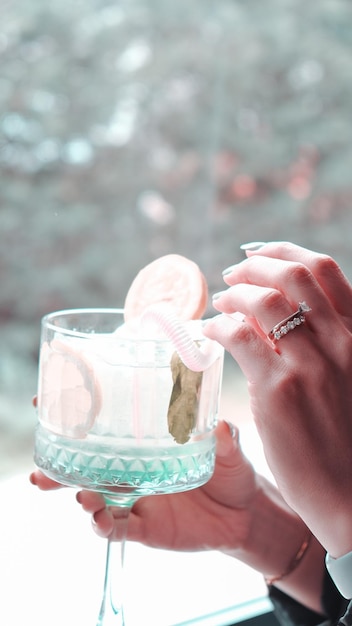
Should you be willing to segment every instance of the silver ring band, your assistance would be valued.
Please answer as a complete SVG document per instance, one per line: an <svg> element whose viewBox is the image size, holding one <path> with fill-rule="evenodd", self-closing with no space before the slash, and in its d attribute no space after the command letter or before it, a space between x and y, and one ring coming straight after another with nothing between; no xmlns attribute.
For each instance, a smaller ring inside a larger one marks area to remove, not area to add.
<svg viewBox="0 0 352 626"><path fill-rule="evenodd" d="M304 301L299 303L299 307L297 311L274 326L268 334L268 338L274 343L278 341L283 337L289 332L293 330L305 322L305 314L312 310Z"/></svg>

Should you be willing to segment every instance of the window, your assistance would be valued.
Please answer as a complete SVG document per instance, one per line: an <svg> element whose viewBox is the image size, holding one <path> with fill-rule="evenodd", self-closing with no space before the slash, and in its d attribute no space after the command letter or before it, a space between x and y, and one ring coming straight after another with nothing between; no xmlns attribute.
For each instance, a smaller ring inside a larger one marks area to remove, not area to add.
<svg viewBox="0 0 352 626"><path fill-rule="evenodd" d="M352 9L348 0L305 2L301 0L135 0L107 1L20 0L3 3L0 39L0 168L1 184L0 313L1 353L0 474L31 464L32 431L36 420L29 401L35 390L40 316L52 310L70 307L122 305L129 284L140 267L162 254L177 252L193 258L203 269L212 292L222 288L221 270L240 259L239 243L255 240L289 239L333 255L351 275L350 233L352 220L351 203L352 128L350 115L352 62L350 18Z"/></svg>

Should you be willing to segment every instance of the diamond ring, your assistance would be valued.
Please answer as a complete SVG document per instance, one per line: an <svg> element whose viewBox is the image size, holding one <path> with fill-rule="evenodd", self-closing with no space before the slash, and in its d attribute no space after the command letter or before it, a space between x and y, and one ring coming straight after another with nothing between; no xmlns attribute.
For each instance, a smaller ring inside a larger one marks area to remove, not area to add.
<svg viewBox="0 0 352 626"><path fill-rule="evenodd" d="M275 343L288 333L305 322L305 314L312 310L307 303L303 301L299 303L299 307L297 311L274 326L268 334L268 338Z"/></svg>

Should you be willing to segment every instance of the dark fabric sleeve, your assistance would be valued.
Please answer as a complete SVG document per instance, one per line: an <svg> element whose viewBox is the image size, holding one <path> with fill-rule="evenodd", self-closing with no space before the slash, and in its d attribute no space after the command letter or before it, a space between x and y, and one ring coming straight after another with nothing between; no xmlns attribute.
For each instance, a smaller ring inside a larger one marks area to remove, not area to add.
<svg viewBox="0 0 352 626"><path fill-rule="evenodd" d="M351 600L348 605L347 609L343 617L339 620L338 625L339 626L352 626L352 600Z"/></svg>
<svg viewBox="0 0 352 626"><path fill-rule="evenodd" d="M316 626L321 624L324 620L324 616L313 611L300 604L289 596L273 586L269 587L269 596L273 606L275 616L281 626Z"/></svg>
<svg viewBox="0 0 352 626"><path fill-rule="evenodd" d="M348 603L339 593L327 572L324 579L324 584L322 596L322 605L325 613L319 614L307 608L279 590L274 586L269 587L269 596L272 602L274 609L274 613L281 626L313 626L322 625L326 626L336 624L338 620L345 612Z"/></svg>
<svg viewBox="0 0 352 626"><path fill-rule="evenodd" d="M347 608L349 601L344 598L338 591L327 571L325 574L322 598L322 604L324 608L326 614L333 623L337 623L338 619L343 616Z"/></svg>

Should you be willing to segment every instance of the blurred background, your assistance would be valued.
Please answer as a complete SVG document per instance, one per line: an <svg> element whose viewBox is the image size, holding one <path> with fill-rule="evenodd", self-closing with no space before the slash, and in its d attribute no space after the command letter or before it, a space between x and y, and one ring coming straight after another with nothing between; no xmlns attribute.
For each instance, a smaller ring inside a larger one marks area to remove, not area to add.
<svg viewBox="0 0 352 626"><path fill-rule="evenodd" d="M334 256L352 279L351 231L352 221L352 137L351 114L352 90L352 7L349 0L177 0L1 0L0 52L0 478L32 467L33 432L37 417L30 403L36 387L40 317L60 307L121 306L129 285L140 268L161 255L174 252L188 256L201 266L212 292L222 289L221 270L243 258L238 246L246 241L288 239ZM225 377L228 405L244 402L241 377L234 364Z"/></svg>

